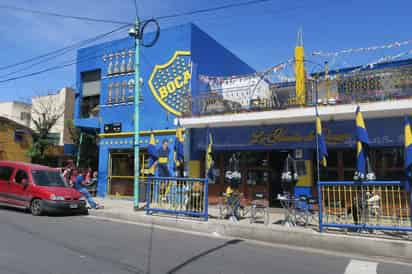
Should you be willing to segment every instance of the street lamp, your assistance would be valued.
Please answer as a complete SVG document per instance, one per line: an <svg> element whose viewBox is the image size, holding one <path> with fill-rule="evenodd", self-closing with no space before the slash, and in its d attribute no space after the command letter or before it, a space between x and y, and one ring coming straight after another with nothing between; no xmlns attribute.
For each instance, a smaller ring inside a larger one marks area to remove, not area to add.
<svg viewBox="0 0 412 274"><path fill-rule="evenodd" d="M141 25L140 19L136 16L135 24L128 32L129 36L135 39L135 60L134 79L135 83L134 88L135 89L134 94L134 140L133 144L134 148L134 208L137 209L139 208L139 186L140 154L139 115L140 93L141 85L143 85L143 79L140 78L140 45L147 47L152 47L157 41L159 37L160 33L160 27L157 21L153 19L146 20ZM150 23L154 23L156 27L155 35L153 40L149 44L142 43L143 35L145 29Z"/></svg>

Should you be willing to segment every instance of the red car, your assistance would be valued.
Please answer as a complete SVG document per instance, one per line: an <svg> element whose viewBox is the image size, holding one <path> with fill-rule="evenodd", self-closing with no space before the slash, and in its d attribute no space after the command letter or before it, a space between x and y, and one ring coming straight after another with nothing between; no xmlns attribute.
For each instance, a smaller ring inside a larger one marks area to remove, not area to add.
<svg viewBox="0 0 412 274"><path fill-rule="evenodd" d="M18 162L6 161L0 161L0 204L20 208L29 209L33 215L41 215L45 213L68 212L87 214L88 212L85 198L76 190L68 186L63 179L59 170L44 166Z"/></svg>

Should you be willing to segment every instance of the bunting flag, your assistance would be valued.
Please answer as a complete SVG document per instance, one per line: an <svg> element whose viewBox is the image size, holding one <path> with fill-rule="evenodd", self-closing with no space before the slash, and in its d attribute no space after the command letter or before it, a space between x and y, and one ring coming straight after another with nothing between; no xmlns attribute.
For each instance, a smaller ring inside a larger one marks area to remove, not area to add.
<svg viewBox="0 0 412 274"><path fill-rule="evenodd" d="M156 145L155 138L153 133L150 134L150 139L148 147L149 162L148 173L150 175L154 175L155 173L155 163L158 159L158 151L156 147Z"/></svg>
<svg viewBox="0 0 412 274"><path fill-rule="evenodd" d="M410 125L408 117L405 117L404 124L404 134L405 158L405 169L407 173L407 175L410 171L411 170L408 170L412 168L412 136L411 125Z"/></svg>
<svg viewBox="0 0 412 274"><path fill-rule="evenodd" d="M180 122L179 121L177 126L176 133L176 134L174 146L174 159L175 167L176 169L181 167L183 165L184 159L184 144L183 129L180 124Z"/></svg>
<svg viewBox="0 0 412 274"><path fill-rule="evenodd" d="M405 41L397 41L382 45L372 46L368 47L354 48L345 49L332 52L317 51L313 51L312 54L314 56L321 56L326 57L337 56L345 54L359 53L364 52L368 52L377 50L388 49L397 48L411 44L412 44L412 40L407 40Z"/></svg>
<svg viewBox="0 0 412 274"><path fill-rule="evenodd" d="M211 132L209 128L207 130L207 140L206 159L206 177L209 179L214 180L213 165L214 165L213 158L213 137Z"/></svg>
<svg viewBox="0 0 412 274"><path fill-rule="evenodd" d="M325 139L322 132L322 126L320 116L319 116L317 108L316 109L316 138L318 149L318 157L320 164L324 167L328 166L327 165L327 156L328 156L326 144Z"/></svg>
<svg viewBox="0 0 412 274"><path fill-rule="evenodd" d="M356 110L356 141L357 155L357 168L356 170L358 177L356 178L362 180L366 178L366 174L367 172L366 167L367 159L367 154L366 149L368 149L369 144L369 140L368 135L363 117L363 116L360 110L360 109L359 105Z"/></svg>

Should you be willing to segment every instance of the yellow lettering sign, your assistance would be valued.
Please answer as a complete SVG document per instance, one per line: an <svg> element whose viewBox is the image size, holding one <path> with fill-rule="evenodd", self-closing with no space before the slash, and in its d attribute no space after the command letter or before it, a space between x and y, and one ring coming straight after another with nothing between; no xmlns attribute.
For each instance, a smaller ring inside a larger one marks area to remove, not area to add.
<svg viewBox="0 0 412 274"><path fill-rule="evenodd" d="M162 100L163 99L167 97L168 93L167 89L165 88L167 87L162 86L164 87L160 87L159 89L159 93Z"/></svg>
<svg viewBox="0 0 412 274"><path fill-rule="evenodd" d="M179 89L183 87L184 86L184 82L180 81L182 80L182 77L181 76L177 76L174 81L174 83L176 87L177 88Z"/></svg>

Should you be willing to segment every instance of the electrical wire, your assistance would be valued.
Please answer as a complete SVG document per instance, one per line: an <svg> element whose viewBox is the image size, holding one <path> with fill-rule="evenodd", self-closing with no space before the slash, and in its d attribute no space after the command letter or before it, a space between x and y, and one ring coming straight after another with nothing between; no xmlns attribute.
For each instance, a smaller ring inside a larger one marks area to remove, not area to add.
<svg viewBox="0 0 412 274"><path fill-rule="evenodd" d="M129 24L130 22L119 21L115 20L111 20L81 16L67 15L59 13L37 10L30 9L19 7L7 5L0 5L0 9L5 9L34 14L64 18L68 19L79 20L85 21L102 23L115 24L121 24L119 25Z"/></svg>
<svg viewBox="0 0 412 274"><path fill-rule="evenodd" d="M8 69L22 65L28 63L30 63L42 58L54 55L69 49L74 49L88 44L94 42L98 40L106 37L130 26L132 24L127 24L105 33L100 34L94 37L81 41L75 43L65 47L37 56L27 59L11 64L0 67L0 71L3 70Z"/></svg>
<svg viewBox="0 0 412 274"><path fill-rule="evenodd" d="M90 56L80 59L73 59L59 65L57 65L38 71L21 75L13 77L6 79L0 80L0 84L17 80L31 77L45 73L51 71L61 69L75 65L80 64L93 59L101 58L102 57L99 53L99 55ZM107 47L109 48L105 48L105 49L112 48L114 47Z"/></svg>
<svg viewBox="0 0 412 274"><path fill-rule="evenodd" d="M80 41L68 46L36 57L32 58L8 66L0 67L0 71L10 68L22 65L28 63L32 63L32 64L6 74L0 76L0 79L5 77L19 73L30 69L40 64L44 63L62 56L72 51L91 43L109 36L129 26L123 26L113 30L82 41ZM40 59L40 61L33 63L31 62L37 61L35 60Z"/></svg>
<svg viewBox="0 0 412 274"><path fill-rule="evenodd" d="M193 15L203 13L207 13L226 9L252 5L274 1L272 0L250 0L252 1L248 1L239 3L228 4L211 8L200 9L191 11L161 16L155 17L156 20L161 20L179 17Z"/></svg>

